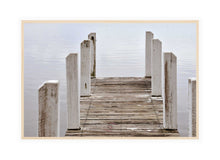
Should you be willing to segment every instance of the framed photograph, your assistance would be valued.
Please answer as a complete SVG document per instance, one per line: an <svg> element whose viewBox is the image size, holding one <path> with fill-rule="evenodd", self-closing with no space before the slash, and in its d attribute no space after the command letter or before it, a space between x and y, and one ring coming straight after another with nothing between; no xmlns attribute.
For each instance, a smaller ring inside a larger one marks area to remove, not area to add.
<svg viewBox="0 0 220 160"><path fill-rule="evenodd" d="M22 138L26 139L43 138L128 138L141 138L146 139L167 138L190 138L199 139L198 114L198 85L199 81L198 70L199 22L194 20L182 21L174 20L170 21L124 20L62 20L58 21L22 20L22 50L22 134Z"/></svg>

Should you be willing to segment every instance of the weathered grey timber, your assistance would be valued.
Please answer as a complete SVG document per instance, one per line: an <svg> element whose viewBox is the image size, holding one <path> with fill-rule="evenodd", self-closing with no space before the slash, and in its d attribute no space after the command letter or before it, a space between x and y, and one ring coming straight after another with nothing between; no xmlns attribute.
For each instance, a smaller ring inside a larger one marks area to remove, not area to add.
<svg viewBox="0 0 220 160"><path fill-rule="evenodd" d="M152 44L153 34L153 33L148 31L146 32L145 47L145 77L151 77L151 57L153 50Z"/></svg>
<svg viewBox="0 0 220 160"><path fill-rule="evenodd" d="M90 70L91 66L91 47L90 49L91 41L89 40L84 40L81 44L81 84L80 95L83 96L90 96L91 88L91 73L90 75L91 68Z"/></svg>
<svg viewBox="0 0 220 160"><path fill-rule="evenodd" d="M177 60L176 56L172 53L164 53L164 78L165 82L164 83L165 87L164 104L164 128L171 129L177 129Z"/></svg>
<svg viewBox="0 0 220 160"><path fill-rule="evenodd" d="M49 81L46 81L39 89L39 96L38 94L39 100L38 98L39 104L39 108L38 127L38 136L41 137L58 137L59 135L59 107L58 103L59 103L58 97L59 83L57 80L53 80Z"/></svg>
<svg viewBox="0 0 220 160"><path fill-rule="evenodd" d="M80 127L80 92L79 85L80 87L79 78L79 73L78 54L76 53L71 53L73 54L69 54L66 58L66 72L67 90L67 99L68 117L68 129L79 129Z"/></svg>
<svg viewBox="0 0 220 160"><path fill-rule="evenodd" d="M162 56L161 58L162 54L162 45L161 41L157 39L153 39L153 54L151 55L152 57L152 74L151 72L152 76L152 96L162 96Z"/></svg>
<svg viewBox="0 0 220 160"><path fill-rule="evenodd" d="M195 137L196 135L196 79L194 78L190 78L188 81L188 94L189 110L189 137Z"/></svg>
<svg viewBox="0 0 220 160"><path fill-rule="evenodd" d="M65 136L107 136L126 137L130 136L135 137L154 137L175 136L179 136L177 129L171 130L167 130L163 128L163 102L160 97L160 99L151 100L151 82L150 78L134 77L110 77L108 78L102 78L92 79L92 95L89 97L81 97L80 106L81 107L80 114L81 120L80 122L81 126L81 130L67 130Z"/></svg>
<svg viewBox="0 0 220 160"><path fill-rule="evenodd" d="M92 78L96 77L96 33L91 33L88 35L88 39L92 41L91 44L91 76Z"/></svg>

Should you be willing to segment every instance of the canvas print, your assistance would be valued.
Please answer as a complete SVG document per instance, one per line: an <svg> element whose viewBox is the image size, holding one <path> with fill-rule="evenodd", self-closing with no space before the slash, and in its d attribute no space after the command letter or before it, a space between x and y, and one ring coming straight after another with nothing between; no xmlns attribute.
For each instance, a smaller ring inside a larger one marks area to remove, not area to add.
<svg viewBox="0 0 220 160"><path fill-rule="evenodd" d="M198 138L198 73L198 21L22 21L22 57L23 61L22 76L23 91L22 122L22 138L40 138L44 137L62 138L91 137L98 138L102 137L113 138L154 138L158 137L165 138L181 138L185 137Z"/></svg>

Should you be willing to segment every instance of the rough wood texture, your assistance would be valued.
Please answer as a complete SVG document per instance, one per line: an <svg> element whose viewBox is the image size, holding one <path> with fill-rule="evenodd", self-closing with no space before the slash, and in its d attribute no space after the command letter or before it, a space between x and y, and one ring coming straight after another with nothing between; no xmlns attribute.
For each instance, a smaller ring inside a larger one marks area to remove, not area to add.
<svg viewBox="0 0 220 160"><path fill-rule="evenodd" d="M90 96L91 88L91 74L90 76L91 70L90 71L91 65L91 47L90 49L91 43L93 41L88 40L84 40L81 44L81 68L80 66L81 70L81 78L80 76L81 81L80 86L81 84L80 95L83 96Z"/></svg>
<svg viewBox="0 0 220 160"><path fill-rule="evenodd" d="M59 136L59 128L58 123L59 121L58 116L59 118L58 97L59 83L57 80L53 80L51 81L46 81L39 89L39 117L38 126L38 136L41 137L55 137Z"/></svg>
<svg viewBox="0 0 220 160"><path fill-rule="evenodd" d="M91 50L91 77L94 78L96 77L96 33L91 33L88 35L88 39L91 40L91 48L90 46Z"/></svg>
<svg viewBox="0 0 220 160"><path fill-rule="evenodd" d="M151 77L151 65L152 67L151 62L151 58L153 50L152 41L153 37L154 37L152 32L147 31L146 33L145 42L145 77Z"/></svg>
<svg viewBox="0 0 220 160"><path fill-rule="evenodd" d="M189 110L189 137L195 137L196 135L196 78L190 78L188 81L188 94Z"/></svg>
<svg viewBox="0 0 220 160"><path fill-rule="evenodd" d="M66 71L67 89L67 99L68 117L68 129L79 129L80 125L80 100L79 75L78 70L79 72L78 65L78 54L76 53L71 53L73 54L69 54L66 58Z"/></svg>
<svg viewBox="0 0 220 160"><path fill-rule="evenodd" d="M164 128L171 129L177 129L177 60L176 56L172 53L164 53L164 77L165 83L164 81L165 87L165 92L164 96L165 101L164 110Z"/></svg>
<svg viewBox="0 0 220 160"><path fill-rule="evenodd" d="M151 56L152 56L152 62L151 67L152 67L151 73L152 77L151 75L152 81L152 96L162 96L162 57L161 59L162 53L162 45L161 41L157 39L153 39L153 43L152 43L153 48L153 52Z"/></svg>
<svg viewBox="0 0 220 160"><path fill-rule="evenodd" d="M144 78L136 78L132 77L124 78L119 78L116 77L112 78L104 78L92 79L92 93L91 97L81 97L80 108L81 122L80 124L81 130L66 130L66 136L110 136L125 137L129 136L136 137L148 137L179 136L178 130L167 130L163 129L163 103L161 99L157 98L151 99L151 84L150 79Z"/></svg>

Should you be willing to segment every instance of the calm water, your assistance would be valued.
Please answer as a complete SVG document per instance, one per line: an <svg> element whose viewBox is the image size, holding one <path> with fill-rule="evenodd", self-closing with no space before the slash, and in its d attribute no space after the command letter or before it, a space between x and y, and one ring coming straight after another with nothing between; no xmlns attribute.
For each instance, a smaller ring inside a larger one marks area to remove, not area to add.
<svg viewBox="0 0 220 160"><path fill-rule="evenodd" d="M187 96L188 92L188 77L196 77L196 26L193 24L25 24L24 31L24 122L24 136L37 136L38 114L38 87L46 80L60 80L60 136L64 136L67 126L66 86L65 58L69 53L80 52L80 44L87 36L90 32L96 32L97 36L97 77L120 77L132 76L139 77L144 76L145 50L144 46L145 42L145 31L149 30L154 33L154 37L159 39L162 41L163 51L171 51L178 57L178 78L178 128L182 136L187 136L188 126Z"/></svg>

